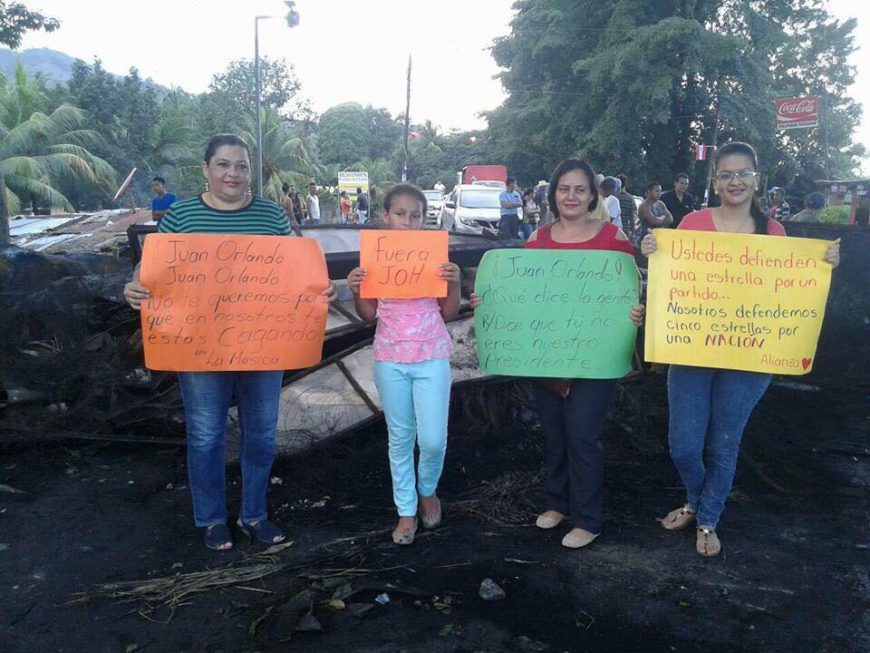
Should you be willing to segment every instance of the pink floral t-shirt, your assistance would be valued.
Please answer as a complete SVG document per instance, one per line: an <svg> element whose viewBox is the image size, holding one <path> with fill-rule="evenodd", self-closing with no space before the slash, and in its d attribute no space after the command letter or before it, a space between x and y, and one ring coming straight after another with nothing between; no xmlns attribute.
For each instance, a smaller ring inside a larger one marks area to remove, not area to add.
<svg viewBox="0 0 870 653"><path fill-rule="evenodd" d="M374 341L374 360L379 361L390 361L404 363L412 363L441 358L449 358L453 352L453 344L443 320L437 299L431 298L414 299L379 299L377 303L377 315L378 321Z"/></svg>

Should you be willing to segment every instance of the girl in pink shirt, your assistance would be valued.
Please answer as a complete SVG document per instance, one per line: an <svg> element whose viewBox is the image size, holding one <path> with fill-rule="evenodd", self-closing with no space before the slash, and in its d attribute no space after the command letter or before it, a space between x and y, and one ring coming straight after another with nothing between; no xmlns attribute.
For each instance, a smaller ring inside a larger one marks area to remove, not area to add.
<svg viewBox="0 0 870 653"><path fill-rule="evenodd" d="M348 276L348 286L355 296L356 311L364 321L378 321L374 342L374 374L389 432L389 453L394 501L400 518L391 536L395 544L413 544L417 528L418 498L420 518L425 528L435 528L441 521L441 505L436 493L445 458L451 378L449 358L453 351L452 341L444 323L457 316L460 299L460 273L457 264L445 263L439 269L439 276L449 284L447 298L391 299L364 299L359 296L361 283L367 271L357 266ZM426 198L420 189L413 185L398 184L385 194L382 222L389 229L422 229L427 206ZM415 475L414 462L415 441L421 451Z"/></svg>

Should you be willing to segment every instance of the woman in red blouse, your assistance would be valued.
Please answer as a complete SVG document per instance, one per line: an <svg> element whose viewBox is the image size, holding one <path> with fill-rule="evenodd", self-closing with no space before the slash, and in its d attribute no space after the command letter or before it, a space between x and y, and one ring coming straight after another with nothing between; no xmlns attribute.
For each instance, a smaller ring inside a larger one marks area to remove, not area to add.
<svg viewBox="0 0 870 653"><path fill-rule="evenodd" d="M668 374L669 418L669 442L672 459L687 490L687 503L664 517L661 522L666 530L680 530L696 522L696 551L705 558L718 555L722 548L716 529L732 486L742 435L751 413L771 382L773 375L735 370L671 365ZM734 142L719 148L715 158L714 188L721 200L721 206L690 213L680 222L678 229L781 236L787 235L781 223L767 217L754 198L758 185L758 164L754 149L746 143ZM641 252L647 257L657 250L654 234L647 234L641 244ZM839 263L839 239L829 247L824 259L834 267Z"/></svg>
<svg viewBox="0 0 870 653"><path fill-rule="evenodd" d="M537 402L545 435L545 479L546 511L538 516L535 524L542 529L554 529L570 516L574 527L563 537L562 544L569 548L581 548L595 540L600 533L603 521L603 458L599 443L610 404L617 387L618 379L565 379L536 384ZM569 159L559 164L552 175L547 197L554 221L532 233L526 244L526 248L572 250L606 250L633 254L633 249L626 235L608 220L595 181L595 172L585 160ZM639 327L642 322L644 306L638 305L631 308L630 317ZM472 296L472 307L480 304L479 298Z"/></svg>

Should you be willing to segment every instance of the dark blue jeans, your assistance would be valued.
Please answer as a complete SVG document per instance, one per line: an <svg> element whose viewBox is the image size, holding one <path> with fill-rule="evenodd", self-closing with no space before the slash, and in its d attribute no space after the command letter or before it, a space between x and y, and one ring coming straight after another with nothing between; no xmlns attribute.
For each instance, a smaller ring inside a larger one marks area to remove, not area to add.
<svg viewBox="0 0 870 653"><path fill-rule="evenodd" d="M515 239L519 238L520 226L520 219L515 213L508 215L502 215L499 224L499 237Z"/></svg>
<svg viewBox="0 0 870 653"><path fill-rule="evenodd" d="M697 514L697 525L712 529L716 527L732 487L741 439L750 414L769 386L772 376L760 373L671 365L668 374L669 416L669 440L671 456L686 488L688 504Z"/></svg>
<svg viewBox="0 0 870 653"><path fill-rule="evenodd" d="M266 499L274 453L279 400L283 371L253 371L249 372L182 372L178 374L186 418L188 471L196 526L203 527L224 523L227 519L225 491L225 442L227 415L232 398L236 397L241 431L240 461L243 483L240 517L246 523L256 522L267 518Z"/></svg>
<svg viewBox="0 0 870 653"><path fill-rule="evenodd" d="M603 521L603 493L604 471L603 457L599 442L610 404L617 386L617 380L582 379L572 381L569 396L563 399L548 389L536 384L538 406L545 435L545 477L546 509L572 516L575 526L596 534L600 533Z"/></svg>

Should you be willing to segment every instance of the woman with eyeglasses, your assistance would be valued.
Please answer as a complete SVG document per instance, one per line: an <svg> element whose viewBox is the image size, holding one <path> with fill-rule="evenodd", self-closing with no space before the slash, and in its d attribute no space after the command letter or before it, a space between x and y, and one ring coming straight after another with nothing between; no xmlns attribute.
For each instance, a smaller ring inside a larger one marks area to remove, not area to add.
<svg viewBox="0 0 870 653"><path fill-rule="evenodd" d="M696 522L696 551L705 558L719 555L722 546L715 530L732 487L741 439L750 414L769 386L773 375L769 374L723 369L671 365L668 372L669 440L671 456L687 491L687 503L664 517L661 522L666 530L681 530ZM715 158L714 189L721 199L721 206L686 214L677 229L782 236L787 235L781 223L767 217L757 203L758 165L755 150L747 143L733 142L719 148ZM839 239L830 245L823 258L835 268L839 262ZM649 257L657 249L654 234L647 234L641 242L641 253Z"/></svg>

